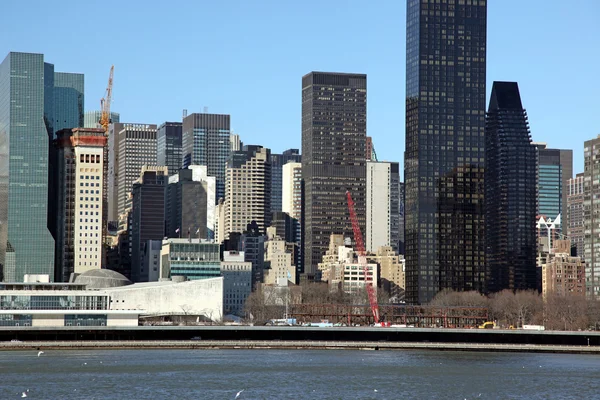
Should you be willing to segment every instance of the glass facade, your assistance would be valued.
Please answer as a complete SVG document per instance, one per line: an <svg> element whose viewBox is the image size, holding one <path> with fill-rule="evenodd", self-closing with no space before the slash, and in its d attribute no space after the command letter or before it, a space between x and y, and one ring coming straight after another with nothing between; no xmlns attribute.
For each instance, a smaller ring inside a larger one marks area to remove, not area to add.
<svg viewBox="0 0 600 400"><path fill-rule="evenodd" d="M107 320L107 315L105 314L92 315L78 314L71 315L64 315L64 326L106 326Z"/></svg>
<svg viewBox="0 0 600 400"><path fill-rule="evenodd" d="M485 194L487 292L497 292L505 289L516 290L532 290L537 288L536 269L537 237L536 232L536 147L532 145L526 111L523 109L517 83L513 82L494 82L486 121Z"/></svg>
<svg viewBox="0 0 600 400"><path fill-rule="evenodd" d="M157 132L157 166L167 166L169 175L177 174L182 164L182 123L176 122L165 122L158 127Z"/></svg>
<svg viewBox="0 0 600 400"><path fill-rule="evenodd" d="M30 295L26 294L20 295L4 295L0 294L0 310L107 310L109 307L109 297L106 295L57 295Z"/></svg>
<svg viewBox="0 0 600 400"><path fill-rule="evenodd" d="M231 143L230 116L222 114L204 114L194 113L184 118L183 122L182 141L182 167L186 167L193 164L198 165L206 165L208 170L208 176L214 176L217 180L216 201L225 197L225 176L226 164L231 151Z"/></svg>
<svg viewBox="0 0 600 400"><path fill-rule="evenodd" d="M600 186L600 134L597 138L584 142L584 175L583 206L584 240L584 254L586 265L585 269L586 281L586 292L589 297L597 299L600 297Z"/></svg>
<svg viewBox="0 0 600 400"><path fill-rule="evenodd" d="M319 72L312 72L302 77L302 166L303 188L303 254L304 272L314 274L328 247L330 234L342 234L347 237L353 237L347 203L346 192L351 191L359 224L364 235L366 224L366 160L365 155L367 120L367 76L363 74L354 74Z"/></svg>
<svg viewBox="0 0 600 400"><path fill-rule="evenodd" d="M101 111L88 111L84 113L84 123L83 127L88 128L97 128L101 117L102 113ZM115 112L110 112L110 123L120 123L120 114Z"/></svg>
<svg viewBox="0 0 600 400"><path fill-rule="evenodd" d="M0 314L0 326L32 326L32 314Z"/></svg>
<svg viewBox="0 0 600 400"><path fill-rule="evenodd" d="M49 138L55 133L53 125L69 120L78 112L62 111L59 104L53 106L53 91L55 76L52 65L44 63L43 54L9 53L0 67L0 193L0 262L4 267L7 242L9 242L15 257L14 268L4 271L4 280L22 281L24 274L47 274L54 277L54 241L47 227L49 160ZM78 104L78 95L70 96L74 92L58 90L58 98L69 97L67 105ZM59 82L68 87L59 73Z"/></svg>
<svg viewBox="0 0 600 400"><path fill-rule="evenodd" d="M220 245L216 243L193 241L188 242L188 239L170 240L168 254L163 254L163 262L166 261L168 265L169 273L168 277L177 276L186 276L188 280L195 280L220 277Z"/></svg>
<svg viewBox="0 0 600 400"><path fill-rule="evenodd" d="M458 1L450 0L407 0L406 93L405 215L406 302L413 304L428 303L441 289L466 290L484 290L485 281L484 206L484 177L486 74L486 34L487 0Z"/></svg>

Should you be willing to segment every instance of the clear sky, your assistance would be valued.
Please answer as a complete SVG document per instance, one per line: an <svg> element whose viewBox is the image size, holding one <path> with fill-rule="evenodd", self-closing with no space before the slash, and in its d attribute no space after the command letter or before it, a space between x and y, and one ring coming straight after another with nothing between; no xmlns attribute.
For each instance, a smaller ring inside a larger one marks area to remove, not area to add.
<svg viewBox="0 0 600 400"><path fill-rule="evenodd" d="M262 144L276 152L301 146L301 76L313 70L364 73L368 75L368 135L372 136L379 159L403 162L404 142L405 48L406 3L402 0L234 0L227 1L76 0L24 0L3 2L0 6L0 60L10 51L45 53L45 61L54 63L57 71L85 73L85 110L97 110L106 86L110 64L115 65L113 110L119 112L123 122L156 123L181 120L182 110L201 113L206 106L209 112L231 114L233 129L246 144ZM574 172L583 171L583 142L600 134L599 79L600 51L600 3L596 0L490 0L488 8L488 98L493 80L516 80L519 84L523 102L528 111L533 140L547 142L550 147L574 149Z"/></svg>

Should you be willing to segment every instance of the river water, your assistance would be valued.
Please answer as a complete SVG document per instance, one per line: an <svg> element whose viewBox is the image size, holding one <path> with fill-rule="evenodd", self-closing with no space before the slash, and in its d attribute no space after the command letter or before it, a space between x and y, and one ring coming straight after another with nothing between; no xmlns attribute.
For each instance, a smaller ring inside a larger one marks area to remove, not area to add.
<svg viewBox="0 0 600 400"><path fill-rule="evenodd" d="M0 351L0 399L18 399L26 389L29 399L234 399L238 391L244 389L239 399L539 399L600 399L600 356L586 355L417 351L271 350L92 350L55 351L48 350L38 358L37 351Z"/></svg>

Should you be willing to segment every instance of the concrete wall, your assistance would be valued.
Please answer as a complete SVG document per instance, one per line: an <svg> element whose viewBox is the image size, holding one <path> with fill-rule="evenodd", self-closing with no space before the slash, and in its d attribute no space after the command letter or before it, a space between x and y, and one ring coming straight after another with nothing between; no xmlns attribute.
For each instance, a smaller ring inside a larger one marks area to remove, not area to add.
<svg viewBox="0 0 600 400"><path fill-rule="evenodd" d="M111 327L124 326L138 326L138 314L108 314L107 321L107 326Z"/></svg>
<svg viewBox="0 0 600 400"><path fill-rule="evenodd" d="M149 284L132 285L120 288L109 289L105 290L111 297L111 310L144 310L144 314L155 314L204 315L213 320L221 320L223 315L223 277L184 282L180 283L164 282Z"/></svg>
<svg viewBox="0 0 600 400"><path fill-rule="evenodd" d="M32 326L37 327L60 327L64 326L64 314L32 314Z"/></svg>

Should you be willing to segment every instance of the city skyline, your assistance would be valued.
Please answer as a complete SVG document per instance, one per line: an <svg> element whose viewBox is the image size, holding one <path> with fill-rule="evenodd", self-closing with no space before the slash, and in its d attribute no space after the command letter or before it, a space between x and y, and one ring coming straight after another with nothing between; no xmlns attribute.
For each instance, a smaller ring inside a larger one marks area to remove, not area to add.
<svg viewBox="0 0 600 400"><path fill-rule="evenodd" d="M95 110L104 91L110 65L115 64L115 83L113 108L121 113L123 121L160 124L165 121L179 121L183 109L199 113L205 105L212 112L232 115L232 129L247 143L263 143L277 153L289 148L300 148L300 109L296 87L297 77L312 70L366 73L370 83L368 131L372 137L380 160L403 162L404 138L403 119L404 79L390 79L404 76L405 4L390 2L341 8L335 3L319 5L319 9L336 14L345 19L363 18L367 27L359 32L351 32L347 41L336 43L340 51L330 52L327 46L317 47L306 57L306 50L315 37L335 35L334 27L305 32L297 17L310 13L311 5L276 4L266 1L225 10L221 4L187 5L190 12L182 13L179 7L158 7L142 10L132 5L112 5L110 0L106 7L118 9L114 22L123 22L125 31L110 31L105 35L81 35L73 39L67 27L57 27L51 31L43 30L46 40L39 41L46 18L77 18L84 12L92 23L101 17L86 4L74 4L70 7L55 7L39 2L28 16L32 23L24 26L16 16L20 10L18 5L8 4L0 24L0 32L12 40L0 46L0 52L18 51L43 53L63 70L84 73L86 77L86 110ZM569 74L573 67L572 60L599 40L600 28L595 26L593 16L598 15L599 5L589 0L574 7L555 1L531 1L524 3L510 0L489 3L487 101L490 93L492 80L516 80L527 97L533 141L546 141L551 148L574 148L574 173L583 171L583 142L599 133L592 124L594 100L593 93L599 89L600 83L591 79L599 55L591 53L589 62L578 64L576 74ZM170 58L159 59L152 56L158 52L171 50L174 55L183 54L193 40L203 40L211 59L226 60L222 62L173 64ZM168 33L157 31L143 21L159 16L182 19L182 29ZM209 24L184 24L198 12L215 17L225 12L235 24L227 23L228 29L214 29L222 18L207 18ZM256 104L277 96L272 108L249 107L246 97L257 96ZM125 35L147 37L134 50L120 39ZM274 12L280 18L262 24ZM243 63L229 62L237 57L244 59ZM273 31L280 33L281 38L273 38ZM165 74L166 68L173 68L173 73ZM563 96L569 96L571 100L564 103Z"/></svg>

